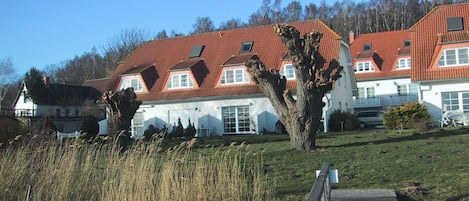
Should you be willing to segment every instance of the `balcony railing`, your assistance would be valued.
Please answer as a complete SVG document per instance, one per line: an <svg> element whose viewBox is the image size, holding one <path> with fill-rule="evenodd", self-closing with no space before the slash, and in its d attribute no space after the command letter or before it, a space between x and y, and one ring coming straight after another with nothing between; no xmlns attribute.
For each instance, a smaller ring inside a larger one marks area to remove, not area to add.
<svg viewBox="0 0 469 201"><path fill-rule="evenodd" d="M354 99L354 108L359 108L376 107L381 107L382 105L382 99L380 97L377 97L373 98L364 98Z"/></svg>
<svg viewBox="0 0 469 201"><path fill-rule="evenodd" d="M403 105L407 103L412 102L418 101L418 96L416 95L409 95L407 96L394 96L390 97L390 105L392 106Z"/></svg>

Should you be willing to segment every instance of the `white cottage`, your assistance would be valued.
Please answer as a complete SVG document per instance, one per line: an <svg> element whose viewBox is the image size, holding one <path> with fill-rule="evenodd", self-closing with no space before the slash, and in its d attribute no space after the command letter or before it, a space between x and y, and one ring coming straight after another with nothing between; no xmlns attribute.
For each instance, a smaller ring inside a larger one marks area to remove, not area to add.
<svg viewBox="0 0 469 201"><path fill-rule="evenodd" d="M143 103L135 115L132 124L132 134L135 139L142 136L144 131L150 124L158 128L169 127L176 124L179 118L185 128L190 120L197 129L197 136L207 136L241 134L260 134L264 131L275 132L275 124L278 119L274 109L269 101L251 79L244 64L252 55L258 55L268 68L277 69L288 78L287 87L294 88L295 82L292 63L279 39L273 31L272 25L230 30L199 34L183 37L170 38L150 41L142 46L121 62L112 77L108 79L86 81L84 85L96 87L102 91L109 90L117 90L129 87L133 87L138 97ZM322 22L318 20L289 23L302 33L309 32L315 30L324 34L321 42L320 53L322 57L321 67L328 66L328 62L336 58L344 68L342 75L332 92L325 97L324 118L325 129L330 114L336 110L353 112L352 98L355 87L355 80L352 68L349 47L340 37Z"/></svg>
<svg viewBox="0 0 469 201"><path fill-rule="evenodd" d="M434 118L434 125L440 125L439 121L445 111L459 111L464 113L469 118L469 19L469 3L463 4L447 5L436 7L419 21L409 29L412 43L411 49L412 65L412 82L420 84L420 91L419 98L429 109Z"/></svg>

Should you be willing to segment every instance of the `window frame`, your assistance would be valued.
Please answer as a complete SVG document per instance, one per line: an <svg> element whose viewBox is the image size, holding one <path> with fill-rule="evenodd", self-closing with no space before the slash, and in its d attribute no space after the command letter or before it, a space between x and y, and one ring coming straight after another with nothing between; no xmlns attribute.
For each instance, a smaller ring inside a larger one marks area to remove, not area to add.
<svg viewBox="0 0 469 201"><path fill-rule="evenodd" d="M357 62L356 61L354 70L357 74L358 73L375 72L375 68L372 62L368 61L359 61L361 62ZM368 67L366 67L366 64L368 64Z"/></svg>
<svg viewBox="0 0 469 201"><path fill-rule="evenodd" d="M130 87L132 87L134 90L134 92L142 92L144 91L144 87L143 84L139 78L133 77L131 78L122 78L119 89L126 89ZM136 86L133 86L133 84L136 84ZM136 83L133 83L134 82Z"/></svg>
<svg viewBox="0 0 469 201"><path fill-rule="evenodd" d="M249 105L242 105L240 106L230 106L222 107L221 112L223 129L223 133L226 134L247 134L251 133L251 122Z"/></svg>
<svg viewBox="0 0 469 201"><path fill-rule="evenodd" d="M185 89L194 88L195 84L190 73L178 73L176 74L170 74L166 87L168 90L181 89ZM182 80L186 80L185 82ZM175 82L177 82L177 86L176 84Z"/></svg>
<svg viewBox="0 0 469 201"><path fill-rule="evenodd" d="M286 76L284 77L288 80L296 80L295 67L294 68L293 64L284 64L280 73L281 75L282 76Z"/></svg>
<svg viewBox="0 0 469 201"><path fill-rule="evenodd" d="M459 48L449 48L442 50L442 51L438 60L438 65L443 68L446 67L464 66L469 65L469 47L461 47ZM461 55L459 51L465 51L465 55ZM450 54L448 53L454 50L454 54ZM461 63L461 60L465 60L465 63ZM466 56L463 59L462 56ZM447 61L452 61L451 63ZM450 59L447 58L450 57Z"/></svg>
<svg viewBox="0 0 469 201"><path fill-rule="evenodd" d="M251 78L249 77L248 73L245 68L229 68L227 69L223 69L223 71L219 82L221 86L231 85L244 84L248 84L251 82ZM240 75L241 75L241 77L237 77Z"/></svg>
<svg viewBox="0 0 469 201"><path fill-rule="evenodd" d="M395 67L396 67L396 70L398 70L411 69L411 59L410 57L407 57L403 58L399 58L397 59ZM401 65L402 64L404 65Z"/></svg>

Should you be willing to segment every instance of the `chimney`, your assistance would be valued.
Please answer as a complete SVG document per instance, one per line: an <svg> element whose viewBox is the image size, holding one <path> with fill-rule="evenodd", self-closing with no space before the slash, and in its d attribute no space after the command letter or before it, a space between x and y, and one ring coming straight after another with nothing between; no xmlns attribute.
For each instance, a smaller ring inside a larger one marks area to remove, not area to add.
<svg viewBox="0 0 469 201"><path fill-rule="evenodd" d="M349 44L352 44L355 38L354 32L352 31L350 31L349 34Z"/></svg>

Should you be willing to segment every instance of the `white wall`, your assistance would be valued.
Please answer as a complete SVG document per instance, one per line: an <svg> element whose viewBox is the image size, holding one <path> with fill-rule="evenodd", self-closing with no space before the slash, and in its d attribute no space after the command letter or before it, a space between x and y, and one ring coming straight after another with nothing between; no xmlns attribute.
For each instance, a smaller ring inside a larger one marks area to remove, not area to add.
<svg viewBox="0 0 469 201"><path fill-rule="evenodd" d="M433 125L439 125L439 121L443 112L441 107L443 106L442 101L441 92L454 92L469 91L469 80L465 81L457 81L459 82L452 81L430 82L421 83L420 86L421 95L420 96L420 102L426 105L434 119L433 120Z"/></svg>

